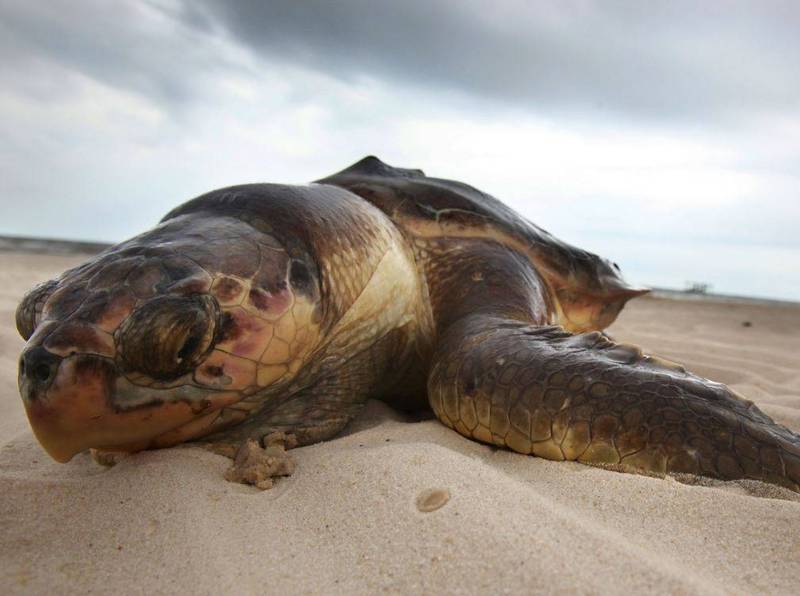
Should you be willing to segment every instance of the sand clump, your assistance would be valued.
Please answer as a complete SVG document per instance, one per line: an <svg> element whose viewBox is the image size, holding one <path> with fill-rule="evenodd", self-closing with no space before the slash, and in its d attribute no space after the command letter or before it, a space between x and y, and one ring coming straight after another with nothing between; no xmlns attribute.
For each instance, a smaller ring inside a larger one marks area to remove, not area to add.
<svg viewBox="0 0 800 596"><path fill-rule="evenodd" d="M252 485L261 490L272 489L276 478L293 474L296 468L296 463L286 449L296 447L296 440L293 436L282 433L272 433L264 439L263 447L254 439L247 440L238 450L233 459L233 463L225 473L225 479L229 481Z"/></svg>
<svg viewBox="0 0 800 596"><path fill-rule="evenodd" d="M13 309L26 288L80 261L80 257L2 254L0 258L0 588L2 594L89 594L94 593L157 594L294 593L317 594L432 593L604 593L711 594L744 593L796 594L800 574L800 498L787 490L750 481L726 482L693 478L652 478L524 456L469 441L432 419L410 419L380 402L370 402L363 413L334 441L288 451L297 468L268 490L224 481L232 460L194 446L146 452L123 458L113 467L99 466L87 452L65 465L51 461L32 437L16 389L17 356L23 343L13 328ZM645 298L632 302L609 332L618 340L633 343L730 385L787 427L800 431L800 311L796 306L691 302Z"/></svg>

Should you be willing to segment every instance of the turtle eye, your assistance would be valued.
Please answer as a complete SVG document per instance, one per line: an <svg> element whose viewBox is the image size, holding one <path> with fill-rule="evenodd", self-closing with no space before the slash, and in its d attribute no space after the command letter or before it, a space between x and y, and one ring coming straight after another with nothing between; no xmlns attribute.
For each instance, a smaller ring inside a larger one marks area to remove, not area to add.
<svg viewBox="0 0 800 596"><path fill-rule="evenodd" d="M17 307L15 316L17 329L22 338L27 341L33 334L41 319L42 310L45 303L57 285L56 280L50 280L39 284L29 291Z"/></svg>
<svg viewBox="0 0 800 596"><path fill-rule="evenodd" d="M214 347L219 309L216 299L207 295L186 296L160 296L151 300L132 313L120 327L117 339L118 357L123 370L142 373L153 379L165 381L177 378L193 370Z"/></svg>

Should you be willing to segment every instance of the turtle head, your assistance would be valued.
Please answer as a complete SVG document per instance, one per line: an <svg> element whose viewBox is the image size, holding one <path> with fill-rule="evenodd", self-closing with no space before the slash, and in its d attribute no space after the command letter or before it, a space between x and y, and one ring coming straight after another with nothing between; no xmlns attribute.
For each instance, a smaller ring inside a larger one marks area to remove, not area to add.
<svg viewBox="0 0 800 596"><path fill-rule="evenodd" d="M311 259L300 253L291 254L272 237L239 220L215 217L212 224L201 217L184 216L166 222L149 232L110 249L88 262L32 289L21 302L16 313L17 329L28 342L19 360L19 388L28 417L38 440L55 460L66 461L87 447L127 451L175 444L221 430L246 418L272 396L288 389L319 340L320 300L318 274Z"/></svg>

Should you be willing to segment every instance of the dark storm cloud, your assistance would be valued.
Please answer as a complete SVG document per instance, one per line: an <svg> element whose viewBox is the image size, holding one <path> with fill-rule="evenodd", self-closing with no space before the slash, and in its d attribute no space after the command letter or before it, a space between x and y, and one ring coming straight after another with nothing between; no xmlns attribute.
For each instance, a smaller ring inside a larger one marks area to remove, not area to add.
<svg viewBox="0 0 800 596"><path fill-rule="evenodd" d="M79 4L57 0L44 3L0 1L0 71L12 79L15 92L25 92L42 100L59 101L70 89L58 87L67 84L62 74L72 72L79 73L113 88L136 93L166 107L188 101L200 94L204 73L237 69L236 64L209 50L200 20L186 21L191 27L183 27L164 10L146 3L84 1Z"/></svg>
<svg viewBox="0 0 800 596"><path fill-rule="evenodd" d="M402 2L300 0L199 0L190 2L82 3L80 13L71 2L26 3L0 0L0 67L26 74L43 69L42 60L85 74L112 87L133 91L167 107L200 100L209 90L203 75L242 69L241 63L213 50L221 32L270 63L299 65L353 82L362 77L414 88L455 90L468 95L506 101L534 113L578 110L599 115L606 112L655 118L676 117L706 120L796 110L800 86L800 35L800 9L795 2L548 2L441 0L406 0ZM30 92L55 99L53 76L32 76Z"/></svg>
<svg viewBox="0 0 800 596"><path fill-rule="evenodd" d="M797 58L800 53L800 10L794 2L501 2L449 0L405 0L401 2L377 2L373 0L312 1L205 0L206 16L202 18L195 2L186 17L210 29L212 20L221 21L233 37L266 57L290 61L347 78L363 76L458 90L516 102L529 109L574 109L625 112L658 117L670 115L693 117L766 110L795 109L800 80Z"/></svg>

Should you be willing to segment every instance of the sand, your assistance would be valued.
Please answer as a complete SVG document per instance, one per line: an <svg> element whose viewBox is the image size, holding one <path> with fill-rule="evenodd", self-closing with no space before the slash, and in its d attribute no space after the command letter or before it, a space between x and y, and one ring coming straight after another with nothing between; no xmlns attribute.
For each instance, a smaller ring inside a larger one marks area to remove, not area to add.
<svg viewBox="0 0 800 596"><path fill-rule="evenodd" d="M411 421L379 402L370 402L365 412L336 440L294 450L297 472L266 492L222 480L229 460L194 447L140 453L107 470L82 454L65 466L51 461L31 436L16 389L17 356L23 344L14 330L13 315L17 300L29 286L62 270L82 258L0 253L0 593L248 594L253 593L668 593L797 593L800 582L800 497L786 490L753 482L688 484L518 455L470 442L433 420ZM800 307L787 305L734 304L644 298L631 303L610 331L617 339L634 342L723 382L750 397L779 421L800 432Z"/></svg>

